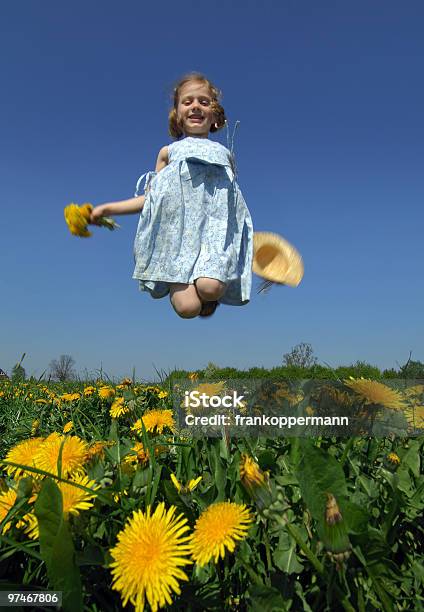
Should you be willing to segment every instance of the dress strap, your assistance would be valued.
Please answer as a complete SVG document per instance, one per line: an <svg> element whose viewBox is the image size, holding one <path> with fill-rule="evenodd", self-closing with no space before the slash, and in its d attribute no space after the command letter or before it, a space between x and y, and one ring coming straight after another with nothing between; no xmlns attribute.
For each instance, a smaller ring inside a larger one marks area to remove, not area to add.
<svg viewBox="0 0 424 612"><path fill-rule="evenodd" d="M157 175L157 171L148 171L140 176L138 180L136 185L135 196L136 197L143 194L141 192L147 193L150 187L150 183L153 178ZM145 177L144 189L143 187L142 189L142 182Z"/></svg>

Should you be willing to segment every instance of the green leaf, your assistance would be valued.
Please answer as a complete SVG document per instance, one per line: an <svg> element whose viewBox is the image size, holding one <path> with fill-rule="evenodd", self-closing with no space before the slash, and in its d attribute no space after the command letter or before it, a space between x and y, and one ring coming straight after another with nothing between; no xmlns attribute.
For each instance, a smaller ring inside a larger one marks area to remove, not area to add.
<svg viewBox="0 0 424 612"><path fill-rule="evenodd" d="M407 497L411 497L415 494L415 490L410 472L406 469L399 469L396 474L398 481L398 489L404 493L405 493Z"/></svg>
<svg viewBox="0 0 424 612"><path fill-rule="evenodd" d="M343 517L346 522L347 532L354 534L359 534L364 533L368 530L369 517L369 513L362 507L350 501L341 499L339 505Z"/></svg>
<svg viewBox="0 0 424 612"><path fill-rule="evenodd" d="M287 474L282 476L277 476L275 477L275 481L279 484L283 486L292 485L299 485L299 483L298 478L291 474Z"/></svg>
<svg viewBox="0 0 424 612"><path fill-rule="evenodd" d="M408 440L408 445L409 447L407 451L401 458L401 465L399 470L402 470L403 466L407 466L410 469L414 476L418 478L420 474L420 447L422 443L416 440Z"/></svg>
<svg viewBox="0 0 424 612"><path fill-rule="evenodd" d="M87 565L105 565L106 561L105 553L104 549L99 546L90 544L81 552L76 553L76 562L78 566Z"/></svg>
<svg viewBox="0 0 424 612"><path fill-rule="evenodd" d="M373 480L369 478L362 474L357 478L357 482L360 483L363 488L367 494L369 498L376 498L379 496L379 492L377 483Z"/></svg>
<svg viewBox="0 0 424 612"><path fill-rule="evenodd" d="M273 559L276 566L282 571L288 574L295 573L300 573L303 569L303 565L299 562L295 552L296 548L296 543L285 530L280 533L279 543L273 554Z"/></svg>
<svg viewBox="0 0 424 612"><path fill-rule="evenodd" d="M260 468L264 471L270 470L271 472L275 467L275 452L268 450L264 450L258 454L258 461Z"/></svg>
<svg viewBox="0 0 424 612"><path fill-rule="evenodd" d="M220 442L218 441L209 450L209 456L211 464L211 469L214 476L214 482L217 489L217 494L215 502L224 501L225 499L226 477L226 472L222 464L222 461L220 457Z"/></svg>
<svg viewBox="0 0 424 612"><path fill-rule="evenodd" d="M156 465L154 471L154 475L150 500L150 504L153 505L154 503L157 492L159 485L162 469L163 466L159 465Z"/></svg>
<svg viewBox="0 0 424 612"><path fill-rule="evenodd" d="M110 440L114 440L117 442L119 441L118 424L116 420L112 419L111 425L110 427L108 439Z"/></svg>
<svg viewBox="0 0 424 612"><path fill-rule="evenodd" d="M249 592L251 605L249 607L250 612L257 612L259 609L262 612L285 612L287 609L285 602L280 592L275 588L256 584L249 587Z"/></svg>
<svg viewBox="0 0 424 612"><path fill-rule="evenodd" d="M303 452L299 467L296 471L296 475L301 489L302 497L315 520L322 521L324 516L326 504L326 492L331 492L339 502L341 498L347 497L347 487L344 472L337 460L329 455L323 450L314 446L309 440L302 440L301 448Z"/></svg>
<svg viewBox="0 0 424 612"><path fill-rule="evenodd" d="M343 469L338 461L322 449L316 447L308 440L302 440L302 457L296 474L298 478L302 496L305 502L317 524L317 530L320 538L324 543L327 549L337 553L346 551L351 547L347 533L347 518L342 515L342 520L334 524L328 524L325 518L327 497L326 493L331 493L340 507L341 503L347 495L347 486Z"/></svg>
<svg viewBox="0 0 424 612"><path fill-rule="evenodd" d="M63 598L62 607L65 612L78 612L83 610L82 589L79 571L76 564L74 547L67 523L63 515L62 495L56 483L51 479L45 479L35 504L35 514L38 520L40 536L40 553L46 565L50 585L53 590L63 592Z"/></svg>
<svg viewBox="0 0 424 612"><path fill-rule="evenodd" d="M167 500L170 505L174 505L178 507L182 507L183 505L176 489L172 482L169 480L165 480L161 483L164 490L165 496Z"/></svg>
<svg viewBox="0 0 424 612"><path fill-rule="evenodd" d="M132 487L135 488L139 488L147 486L148 480L148 470L139 466L138 466L134 475L132 483Z"/></svg>
<svg viewBox="0 0 424 612"><path fill-rule="evenodd" d="M298 596L301 600L303 605L303 611L306 612L314 612L306 600L303 592L301 583L297 581L294 581L294 584L295 590Z"/></svg>

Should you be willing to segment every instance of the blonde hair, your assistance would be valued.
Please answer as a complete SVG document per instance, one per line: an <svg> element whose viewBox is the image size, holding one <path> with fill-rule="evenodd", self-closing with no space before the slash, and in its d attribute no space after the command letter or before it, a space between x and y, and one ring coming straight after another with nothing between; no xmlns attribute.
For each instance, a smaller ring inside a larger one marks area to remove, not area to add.
<svg viewBox="0 0 424 612"><path fill-rule="evenodd" d="M179 93L182 86L189 81L196 81L207 85L212 99L211 107L216 119L215 123L211 125L210 132L215 132L221 129L225 126L226 120L225 111L219 101L223 93L208 79L202 73L192 72L181 77L173 88L173 107L169 113L169 135L176 139L180 138L184 133L178 120L177 115L177 109L179 101Z"/></svg>

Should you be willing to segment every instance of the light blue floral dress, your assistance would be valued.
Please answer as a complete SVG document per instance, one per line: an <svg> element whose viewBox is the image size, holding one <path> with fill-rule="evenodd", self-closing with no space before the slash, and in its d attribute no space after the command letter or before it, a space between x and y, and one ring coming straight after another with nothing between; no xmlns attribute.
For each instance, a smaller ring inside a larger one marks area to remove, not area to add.
<svg viewBox="0 0 424 612"><path fill-rule="evenodd" d="M168 145L169 164L158 173L149 172L141 176L137 184L135 195L140 195L143 191L142 183L144 178L145 203L141 212L134 245L135 268L133 278L139 281L140 290L149 292L153 298L162 298L168 294L170 283L193 283L199 276L217 279L227 284L226 291L219 301L224 304L243 305L249 301L251 288L253 243L253 228L250 214L235 177L230 151L219 143L206 138L186 137Z"/></svg>

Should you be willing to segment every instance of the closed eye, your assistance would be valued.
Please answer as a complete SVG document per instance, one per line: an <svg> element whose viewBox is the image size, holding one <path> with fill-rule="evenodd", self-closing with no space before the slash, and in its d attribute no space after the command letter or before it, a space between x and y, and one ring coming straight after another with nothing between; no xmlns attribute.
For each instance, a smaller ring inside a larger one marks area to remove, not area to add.
<svg viewBox="0 0 424 612"><path fill-rule="evenodd" d="M210 100L206 99L202 99L201 102L203 104L209 105L210 104ZM187 99L182 103L186 104L190 104L191 102L191 100L189 99Z"/></svg>

